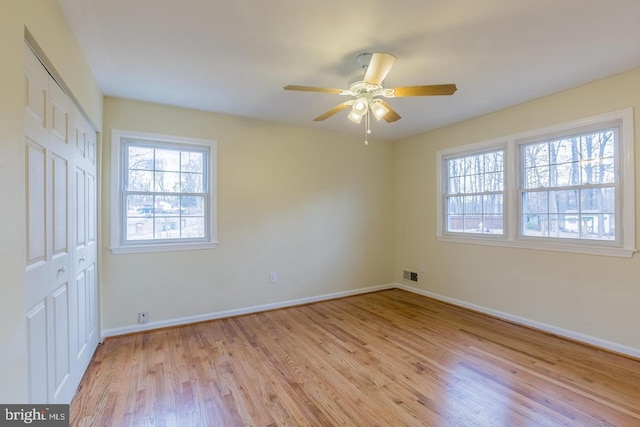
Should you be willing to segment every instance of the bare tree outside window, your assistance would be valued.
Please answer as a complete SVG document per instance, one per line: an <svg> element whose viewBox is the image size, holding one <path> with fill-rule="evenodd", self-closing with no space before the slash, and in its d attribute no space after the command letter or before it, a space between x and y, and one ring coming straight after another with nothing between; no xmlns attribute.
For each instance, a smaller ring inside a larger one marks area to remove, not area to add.
<svg viewBox="0 0 640 427"><path fill-rule="evenodd" d="M493 150L493 151L446 159L445 163L446 177L445 202L446 210L446 231L460 233L495 234L504 234L503 206L504 194L504 150Z"/></svg>
<svg viewBox="0 0 640 427"><path fill-rule="evenodd" d="M616 240L616 174L615 141L618 128L608 128L595 131L520 145L521 162L524 166L522 171L521 200L521 232L523 236L597 240Z"/></svg>

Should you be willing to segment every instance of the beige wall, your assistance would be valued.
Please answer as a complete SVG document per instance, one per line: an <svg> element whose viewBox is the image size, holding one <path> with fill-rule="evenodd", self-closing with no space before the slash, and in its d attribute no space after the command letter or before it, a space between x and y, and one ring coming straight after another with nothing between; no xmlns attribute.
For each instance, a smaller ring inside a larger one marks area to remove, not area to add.
<svg viewBox="0 0 640 427"><path fill-rule="evenodd" d="M0 402L25 402L27 394L27 377L24 296L25 233L24 226L24 183L18 178L24 176L23 109L24 90L20 86L24 80L22 68L23 60L23 8L20 0L4 1L0 7L0 50L2 57L0 68L0 137L0 193L3 199L0 205L0 284L2 288L2 296L0 300L0 341L2 345L0 352L0 377L3 384L0 388Z"/></svg>
<svg viewBox="0 0 640 427"><path fill-rule="evenodd" d="M99 129L102 122L102 96L69 29L57 2L50 0L1 0L0 5L0 50L2 57L0 64L0 158L0 192L2 199L0 206L0 283L2 290L0 303L0 403L27 402L27 359L24 298L25 230L24 173L24 95L23 50L26 27L46 53L50 61L72 90Z"/></svg>
<svg viewBox="0 0 640 427"><path fill-rule="evenodd" d="M398 209L396 213L396 280L409 285L414 283L403 281L399 273L404 268L417 269L420 263L425 263L426 270L415 287L430 292L530 320L550 325L640 350L640 309L640 255L629 259L442 242L435 240L436 220L436 191L435 158L438 150L508 135L629 107L635 107L635 125L636 140L640 129L640 69L438 130L396 143L396 197ZM636 142L635 152L637 166L640 148ZM636 172L636 190L640 189L638 181L640 174ZM640 209L636 208L637 215L640 219ZM640 194L635 203L640 203Z"/></svg>
<svg viewBox="0 0 640 427"><path fill-rule="evenodd" d="M103 197L102 216L103 220L102 291L103 329L108 329L137 325L137 312L148 311L151 322L229 310L391 283L393 279L394 168L392 143L371 142L365 147L360 138L224 115L107 97L104 105L103 194L110 195L110 132L112 128L212 139L218 141L218 247L210 250L142 254L112 255L108 248L109 225L111 204L108 197ZM269 284L269 271L277 271L278 283Z"/></svg>

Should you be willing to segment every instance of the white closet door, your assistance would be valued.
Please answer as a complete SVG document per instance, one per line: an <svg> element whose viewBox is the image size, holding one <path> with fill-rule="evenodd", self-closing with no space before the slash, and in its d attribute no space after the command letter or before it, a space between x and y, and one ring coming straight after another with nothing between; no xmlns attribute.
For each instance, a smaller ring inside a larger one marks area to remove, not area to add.
<svg viewBox="0 0 640 427"><path fill-rule="evenodd" d="M69 287L72 269L71 262L71 236L70 229L71 187L70 176L73 153L70 144L70 126L73 103L51 77L49 83L49 144L50 150L49 171L46 176L51 182L51 232L49 237L51 248L50 290L51 322L50 332L52 336L51 343L52 358L51 362L51 374L52 380L50 394L53 402L63 403L73 395L75 388L71 380L71 364L69 348L70 322Z"/></svg>
<svg viewBox="0 0 640 427"><path fill-rule="evenodd" d="M75 163L77 117L82 117L71 100L50 76L29 47L25 44L25 73L26 95L25 100L26 212L26 253L25 280L27 336L30 374L29 379L30 399L31 403L69 403L97 345L97 294L94 274L92 286L77 290L77 277L86 274L86 266L79 261L90 257L84 253L77 255L78 250L87 251L87 223L91 221L88 215L96 216L95 179L95 164L85 172L82 182L78 182L77 169ZM93 176L93 198L89 201L86 175ZM78 362L77 352L80 341L84 347L83 363ZM90 322L78 313L88 313L96 317ZM90 126L85 122L85 133L90 133ZM90 292L81 299L78 294ZM82 244L76 244L79 238L84 239ZM95 254L92 263L95 272ZM93 249L95 253L95 231Z"/></svg>
<svg viewBox="0 0 640 427"><path fill-rule="evenodd" d="M97 257L97 220L96 133L92 131L87 120L78 114L75 121L74 138L74 173L75 187L74 208L75 228L74 285L74 306L76 310L73 317L77 333L74 339L73 346L77 378L79 382L97 346L99 338L98 330L96 261Z"/></svg>
<svg viewBox="0 0 640 427"><path fill-rule="evenodd" d="M49 146L48 117L49 117L48 104L49 75L28 48L25 48L25 68L26 96L25 117L26 193L26 247L26 312L30 369L30 402L44 403L49 401L53 382L53 373L50 362L53 357L51 326L53 313L51 302L52 243L50 237L52 222L52 204L50 200L52 184L49 174L51 154Z"/></svg>

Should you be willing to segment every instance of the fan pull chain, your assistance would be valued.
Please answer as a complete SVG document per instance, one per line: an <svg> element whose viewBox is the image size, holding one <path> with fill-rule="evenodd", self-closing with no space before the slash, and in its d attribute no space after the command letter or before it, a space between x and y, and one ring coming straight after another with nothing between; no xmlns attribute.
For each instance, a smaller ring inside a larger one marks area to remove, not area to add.
<svg viewBox="0 0 640 427"><path fill-rule="evenodd" d="M370 112L371 111L367 110L365 120L365 145L368 145L368 136L371 132L370 125Z"/></svg>

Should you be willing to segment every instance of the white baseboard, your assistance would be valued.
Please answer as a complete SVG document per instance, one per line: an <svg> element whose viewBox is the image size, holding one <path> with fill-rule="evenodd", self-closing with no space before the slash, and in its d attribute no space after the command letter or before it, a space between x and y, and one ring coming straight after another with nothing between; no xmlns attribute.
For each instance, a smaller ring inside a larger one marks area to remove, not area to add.
<svg viewBox="0 0 640 427"><path fill-rule="evenodd" d="M289 307L323 301L394 288L398 285L393 283L381 285L321 295L293 300L289 300L266 304L203 314L141 324L131 325L117 328L107 329L102 331L102 338L144 331L205 321L248 314Z"/></svg>
<svg viewBox="0 0 640 427"><path fill-rule="evenodd" d="M448 303L512 322L518 324L526 326L593 346L630 356L636 358L640 358L640 349L631 347L605 340L581 333L561 328L551 325L510 314L488 308L416 288L403 284L397 283L394 287Z"/></svg>
<svg viewBox="0 0 640 427"><path fill-rule="evenodd" d="M143 324L139 324L103 330L102 338L163 328L254 313L323 301L383 290L396 288L435 299L522 325L604 349L636 358L640 358L640 349L627 346L588 335L547 324L485 307L445 296L399 283L381 285L315 296L260 305L171 319Z"/></svg>

